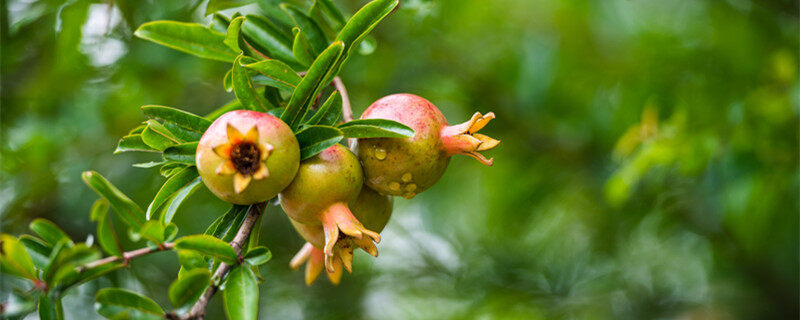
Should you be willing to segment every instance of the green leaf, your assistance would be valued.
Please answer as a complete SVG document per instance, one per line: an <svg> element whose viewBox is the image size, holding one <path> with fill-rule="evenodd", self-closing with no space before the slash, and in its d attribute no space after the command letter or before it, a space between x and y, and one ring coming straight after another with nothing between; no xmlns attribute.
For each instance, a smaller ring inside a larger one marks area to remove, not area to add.
<svg viewBox="0 0 800 320"><path fill-rule="evenodd" d="M174 161L193 166L196 164L195 161L196 150L199 142L190 142L176 145L166 148L163 152L164 159L171 161Z"/></svg>
<svg viewBox="0 0 800 320"><path fill-rule="evenodd" d="M218 238L222 237L223 233L229 228L234 219L239 213L240 206L232 206L226 213L218 217L206 230L204 234L213 236Z"/></svg>
<svg viewBox="0 0 800 320"><path fill-rule="evenodd" d="M214 13L212 19L211 23L209 24L209 28L220 33L226 33L230 22L230 19L229 19L223 15L218 13Z"/></svg>
<svg viewBox="0 0 800 320"><path fill-rule="evenodd" d="M342 100L338 91L333 91L323 104L314 115L314 116L307 121L305 125L333 125L338 122L342 111Z"/></svg>
<svg viewBox="0 0 800 320"><path fill-rule="evenodd" d="M82 178L85 183L102 197L107 199L124 223L137 230L142 226L145 220L145 214L143 210L122 192L114 186L98 173L93 171L87 171L82 174Z"/></svg>
<svg viewBox="0 0 800 320"><path fill-rule="evenodd" d="M164 316L164 313L160 306L151 299L137 293L122 289L116 288L105 288L98 291L95 300L100 307L105 306L114 306L159 316Z"/></svg>
<svg viewBox="0 0 800 320"><path fill-rule="evenodd" d="M7 274L33 280L37 278L33 262L25 248L19 241L18 239L8 234L0 234L0 262L0 271Z"/></svg>
<svg viewBox="0 0 800 320"><path fill-rule="evenodd" d="M143 142L141 134L133 134L125 136L119 140L117 147L114 152L114 154L125 152L135 151L142 152L159 152L159 150L151 147Z"/></svg>
<svg viewBox="0 0 800 320"><path fill-rule="evenodd" d="M121 256L120 244L112 223L110 216L108 215L109 203L104 197L96 201L92 207L90 213L90 219L97 222L97 239L100 246L106 253L116 256Z"/></svg>
<svg viewBox="0 0 800 320"><path fill-rule="evenodd" d="M59 241L66 240L72 243L72 241L66 233L60 228L52 222L41 218L37 218L32 221L29 225L30 230L44 240L48 245L52 246L59 242Z"/></svg>
<svg viewBox="0 0 800 320"><path fill-rule="evenodd" d="M177 254L181 267L187 270L192 270L198 268L208 268L208 262L203 255L191 250L178 250Z"/></svg>
<svg viewBox="0 0 800 320"><path fill-rule="evenodd" d="M295 6L287 3L280 4L282 10L292 19L293 23L305 33L312 47L314 52L321 52L326 49L328 41L319 25L315 22L301 10Z"/></svg>
<svg viewBox="0 0 800 320"><path fill-rule="evenodd" d="M295 89L302 79L290 66L278 60L270 59L244 65L245 68L258 72L253 78L253 82L260 85L264 85L284 90L291 91Z"/></svg>
<svg viewBox="0 0 800 320"><path fill-rule="evenodd" d="M201 134L205 132L212 122L199 116L179 109L164 106L154 105L146 105L141 107L144 114L150 117L161 119L167 122L173 123L187 130L193 131Z"/></svg>
<svg viewBox="0 0 800 320"><path fill-rule="evenodd" d="M288 124L294 129L298 128L310 103L324 86L326 81L332 78L334 64L341 55L344 48L343 42L335 42L320 54L310 67L307 73L295 89L285 110L281 117L282 120Z"/></svg>
<svg viewBox="0 0 800 320"><path fill-rule="evenodd" d="M210 283L211 278L211 274L209 270L204 268L197 268L187 272L181 277L173 282L169 287L168 293L169 299L173 306L180 308L196 301L207 287Z"/></svg>
<svg viewBox="0 0 800 320"><path fill-rule="evenodd" d="M194 23L187 23L172 21L153 21L141 25L134 33L138 37L187 53L203 58L227 62L233 62L238 54L232 50L224 43L225 35L200 24Z"/></svg>
<svg viewBox="0 0 800 320"><path fill-rule="evenodd" d="M332 20L333 24L333 27L337 29L344 25L346 21L344 16L338 8L334 4L331 0L316 0L312 8L317 8Z"/></svg>
<svg viewBox="0 0 800 320"><path fill-rule="evenodd" d="M199 176L185 186L176 192L170 201L166 208L161 215L161 220L165 223L170 223L181 204L199 188L202 184L202 180Z"/></svg>
<svg viewBox="0 0 800 320"><path fill-rule="evenodd" d="M244 67L242 61L245 56L241 56L234 61L232 72L232 78L233 90L236 96L244 106L251 110L261 111L265 111L269 109L269 106L262 94L257 90L256 86L251 79L249 70Z"/></svg>
<svg viewBox="0 0 800 320"><path fill-rule="evenodd" d="M76 272L72 274L67 277L62 281L62 285L64 288L79 285L107 274L122 268L127 265L123 262L112 262L100 265L93 268L82 270L80 273Z"/></svg>
<svg viewBox="0 0 800 320"><path fill-rule="evenodd" d="M364 37L383 19L398 5L399 0L375 0L365 5L351 17L336 37L336 40L344 43L346 50L341 59L337 65L337 73L343 61L350 53L356 43Z"/></svg>
<svg viewBox="0 0 800 320"><path fill-rule="evenodd" d="M150 162L139 163L133 164L132 167L141 168L152 168L163 165L167 163L167 161L148 161Z"/></svg>
<svg viewBox="0 0 800 320"><path fill-rule="evenodd" d="M258 300L259 294L257 280L250 268L245 265L240 265L232 270L227 278L223 295L225 310L228 319L237 320L254 320L258 318Z"/></svg>
<svg viewBox="0 0 800 320"><path fill-rule="evenodd" d="M194 166L190 166L183 169L170 177L163 185L156 195L151 203L148 207L146 213L146 219L152 219L152 214L164 204L168 199L193 182L199 175L196 168Z"/></svg>
<svg viewBox="0 0 800 320"><path fill-rule="evenodd" d="M165 164L160 168L159 169L159 173L163 176L167 178L171 177L174 174L189 166L187 164L179 162L172 161Z"/></svg>
<svg viewBox="0 0 800 320"><path fill-rule="evenodd" d="M233 248L227 243L217 238L207 235L190 235L178 239L175 244L175 248L182 250L194 250L204 255L216 258L230 264L235 264L238 260L238 256Z"/></svg>
<svg viewBox="0 0 800 320"><path fill-rule="evenodd" d="M184 142L176 136L160 123L154 120L148 120L147 122L148 126L143 130L142 135L143 142L152 148L161 151L173 145L179 144Z"/></svg>
<svg viewBox="0 0 800 320"><path fill-rule="evenodd" d="M293 56L291 40L288 35L284 33L270 21L262 17L254 15L247 15L246 19L242 25L242 31L245 35L246 41L260 52L267 54L270 58L284 61L291 64L295 61Z"/></svg>
<svg viewBox="0 0 800 320"><path fill-rule="evenodd" d="M218 11L224 10L226 9L244 6L255 2L255 0L209 0L206 9L205 15L209 15Z"/></svg>
<svg viewBox="0 0 800 320"><path fill-rule="evenodd" d="M58 284L62 280L73 277L77 274L76 267L100 258L100 253L94 248L88 246L84 243L79 243L73 246L69 246L67 240L63 240L56 245L50 258L50 263L43 269L43 279L51 286Z"/></svg>
<svg viewBox="0 0 800 320"><path fill-rule="evenodd" d="M59 312L57 308L57 304L46 294L39 295L38 306L38 315L40 320L59 320L64 318L59 316Z"/></svg>
<svg viewBox="0 0 800 320"><path fill-rule="evenodd" d="M305 66L311 65L316 57L317 57L317 53L311 44L308 38L304 32L298 28L294 28L295 36L292 49L295 57L299 62Z"/></svg>
<svg viewBox="0 0 800 320"><path fill-rule="evenodd" d="M334 127L314 125L305 127L296 134L296 137L301 147L300 153L301 155L301 160L307 159L317 154L340 141L344 135L342 131Z"/></svg>
<svg viewBox="0 0 800 320"><path fill-rule="evenodd" d="M225 74L223 80L223 86L226 92L232 92L233 88L232 79L232 69L229 69Z"/></svg>
<svg viewBox="0 0 800 320"><path fill-rule="evenodd" d="M41 269L45 267L49 261L49 257L53 248L42 240L38 238L34 237L30 235L21 235L19 238L19 242L24 246L31 258L35 267Z"/></svg>
<svg viewBox="0 0 800 320"><path fill-rule="evenodd" d="M415 133L414 130L396 121L383 119L356 119L338 126L347 138L408 138L413 137Z"/></svg>
<svg viewBox="0 0 800 320"><path fill-rule="evenodd" d="M244 260L249 264L256 266L261 265L267 262L272 258L272 254L270 250L263 246L259 246L250 249L244 256Z"/></svg>
<svg viewBox="0 0 800 320"><path fill-rule="evenodd" d="M164 242L164 236L165 226L158 220L148 220L138 232L138 236L142 238L146 239L156 244L160 244Z"/></svg>
<svg viewBox="0 0 800 320"><path fill-rule="evenodd" d="M240 44L239 41L241 29L241 26L245 19L245 17L237 17L231 21L228 27L224 43L233 50L237 52L243 51Z"/></svg>

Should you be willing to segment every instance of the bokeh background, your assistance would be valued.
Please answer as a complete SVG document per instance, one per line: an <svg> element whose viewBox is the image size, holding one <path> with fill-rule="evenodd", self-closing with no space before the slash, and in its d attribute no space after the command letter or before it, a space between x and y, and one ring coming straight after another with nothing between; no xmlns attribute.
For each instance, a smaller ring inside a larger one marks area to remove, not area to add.
<svg viewBox="0 0 800 320"><path fill-rule="evenodd" d="M260 318L435 319L632 319L655 318L704 319L797 319L799 302L798 141L800 93L798 82L798 2L791 0L494 0L408 0L372 33L378 44L373 54L352 58L342 73L357 115L374 100L391 93L410 92L429 98L454 123L466 120L474 111L494 111L498 117L482 131L504 142L491 153L496 165L487 168L466 157L456 157L437 186L411 200L398 198L376 260L361 252L356 255L356 271L335 288L323 278L309 288L304 285L302 272L291 272L287 262L302 244L278 206L270 208L263 222L262 243L272 249L275 258L262 269ZM131 36L143 22L160 19L206 22L203 2L163 0L0 0L0 31L2 63L0 212L3 232L21 234L36 216L51 219L80 241L95 231L87 212L97 196L79 180L82 170L97 170L145 207L164 179L154 170L133 168L130 164L152 160L148 154L112 154L118 139L144 118L138 107L147 104L169 105L204 114L234 98L221 87L226 64L199 59ZM134 261L133 266L74 290L64 303L68 319L94 319L93 295L99 288L116 285L136 290L168 306L166 286L176 277L178 266L174 253L161 253ZM204 189L180 210L176 219L182 234L199 233L227 207ZM366 1L335 1L344 12L351 13ZM223 318L219 298L210 305L210 320ZM258 13L258 3L239 10ZM9 292L9 282L2 280L1 292Z"/></svg>

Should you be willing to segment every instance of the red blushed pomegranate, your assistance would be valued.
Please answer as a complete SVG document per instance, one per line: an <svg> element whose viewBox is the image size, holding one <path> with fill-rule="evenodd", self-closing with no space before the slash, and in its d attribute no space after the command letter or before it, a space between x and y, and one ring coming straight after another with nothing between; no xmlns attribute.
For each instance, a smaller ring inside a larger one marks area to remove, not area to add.
<svg viewBox="0 0 800 320"><path fill-rule="evenodd" d="M450 126L439 109L426 99L412 94L393 94L377 100L362 114L361 119L385 119L397 121L415 130L415 136L410 138L366 138L358 139L356 152L362 164L365 176L365 184L382 194L402 196L409 199L427 189L437 182L443 174L452 155L461 154L469 156L488 166L493 165L493 159L488 159L478 152L495 148L501 142L477 132L496 116L491 112L484 115L476 112L468 122Z"/></svg>
<svg viewBox="0 0 800 320"><path fill-rule="evenodd" d="M208 189L224 201L235 204L246 205L265 201L274 197L291 183L299 167L299 145L291 129L278 118L265 113L245 110L239 110L226 113L213 122L199 140L195 159L199 173Z"/></svg>
<svg viewBox="0 0 800 320"><path fill-rule="evenodd" d="M280 193L280 203L287 215L295 222L311 227L321 228L324 236L321 246L325 256L325 265L329 273L335 271L334 258L334 249L339 240L349 237L360 241L373 242L380 242L380 235L366 228L353 214L348 205L357 199L363 183L363 173L357 158L350 150L338 144L328 148L317 155L302 162L296 176L290 185ZM345 235L340 237L340 232Z"/></svg>
<svg viewBox="0 0 800 320"><path fill-rule="evenodd" d="M325 260L323 249L324 245L324 232L321 226L303 224L290 219L293 225L298 232L307 242L290 262L290 267L296 270L306 262L305 279L307 285L311 285L321 273ZM381 195L369 188L364 186L356 200L350 204L351 211L356 218L363 223L366 228L377 232L381 232L390 219L392 211L392 201L391 196ZM376 257L378 253L376 246L368 239L364 238L360 239L348 236L344 236L338 240L334 246L333 265L333 272L327 272L329 280L334 284L339 284L342 274L342 266L352 274L353 251L357 247Z"/></svg>

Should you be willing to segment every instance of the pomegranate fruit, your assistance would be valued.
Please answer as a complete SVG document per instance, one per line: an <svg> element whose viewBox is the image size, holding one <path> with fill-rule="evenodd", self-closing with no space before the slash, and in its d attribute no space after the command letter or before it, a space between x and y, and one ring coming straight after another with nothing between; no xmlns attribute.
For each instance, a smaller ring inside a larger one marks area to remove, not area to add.
<svg viewBox="0 0 800 320"><path fill-rule="evenodd" d="M379 99L364 111L360 119L385 119L397 121L416 130L413 138L360 138L356 146L356 152L361 162L365 176L365 184L382 194L399 195L409 199L427 189L437 182L443 174L452 155L461 154L470 156L490 167L493 163L493 159L488 159L478 152L495 148L501 142L477 132L496 116L491 112L484 115L477 111L468 122L450 126L438 108L426 99L412 94L394 94Z"/></svg>
<svg viewBox="0 0 800 320"><path fill-rule="evenodd" d="M357 199L363 184L363 175L361 167L355 155L342 145L336 144L326 149L317 155L302 162L296 176L290 185L280 193L280 202L283 209L294 222L305 225L310 228L315 227L321 228L323 232L321 247L325 256L325 266L329 272L335 272L334 258L334 248L338 241L347 237L340 237L340 232L347 236L363 242L380 242L379 234L366 228L352 213L348 205Z"/></svg>
<svg viewBox="0 0 800 320"><path fill-rule="evenodd" d="M307 242L290 262L290 267L296 270L306 262L305 277L306 284L311 285L319 275L325 262L323 249L324 245L324 232L321 226L303 224L290 219L293 225L298 232ZM364 185L357 199L350 204L351 213L367 228L376 232L381 232L390 219L392 211L392 201L391 196L382 195ZM344 236L338 240L334 247L334 254L331 258L333 265L333 272L327 272L330 281L334 284L339 284L342 274L342 266L352 274L352 268L353 252L356 247L360 248L377 258L378 252L376 246L368 239L364 238L360 239L348 236Z"/></svg>
<svg viewBox="0 0 800 320"><path fill-rule="evenodd" d="M265 113L245 110L237 110L226 113L213 122L199 140L195 159L199 173L205 185L217 196L226 202L243 205L253 204L271 199L290 184L298 169L300 156L299 145L291 129L278 118Z"/></svg>

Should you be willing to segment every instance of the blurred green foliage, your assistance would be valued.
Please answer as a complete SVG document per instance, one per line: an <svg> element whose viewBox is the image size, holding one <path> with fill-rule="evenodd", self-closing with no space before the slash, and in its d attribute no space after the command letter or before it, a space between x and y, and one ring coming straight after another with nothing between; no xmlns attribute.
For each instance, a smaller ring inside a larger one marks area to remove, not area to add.
<svg viewBox="0 0 800 320"><path fill-rule="evenodd" d="M494 153L495 167L485 168L465 157L455 159L439 185L412 200L396 199L395 216L384 233L378 260L359 253L354 275L347 275L338 288L321 281L307 289L301 272L292 272L286 264L302 244L277 206L268 209L261 240L275 255L262 271L262 318L535 318L798 318L798 294L798 224L800 86L798 80L798 10L796 1L700 0L568 0L408 0L372 33L378 42L368 44L371 55L352 58L342 73L357 114L375 100L389 93L410 92L424 96L439 106L452 123L464 121L473 111L494 111L498 118L483 131L504 141ZM154 195L163 178L151 170L132 168L130 164L152 160L141 154L111 155L119 138L144 118L138 107L147 104L173 105L202 115L234 98L221 86L226 64L203 60L132 37L132 31L143 22L161 19L206 22L204 2L141 0L0 0L2 95L0 113L1 159L0 212L3 232L20 234L35 217L46 217L64 228L73 239L84 239L95 230L88 213L96 195L79 181L82 170L98 170L142 205ZM89 284L65 298L67 319L96 318L91 307L95 291L112 284L135 290L166 304L167 287L179 269L175 254L163 253L136 260L133 267ZM200 232L227 206L202 190L174 217L183 234ZM211 319L223 317L219 297L209 309ZM7 301L13 279L2 278L2 301ZM363 1L336 2L347 13L362 5ZM259 12L258 3L238 10Z"/></svg>

